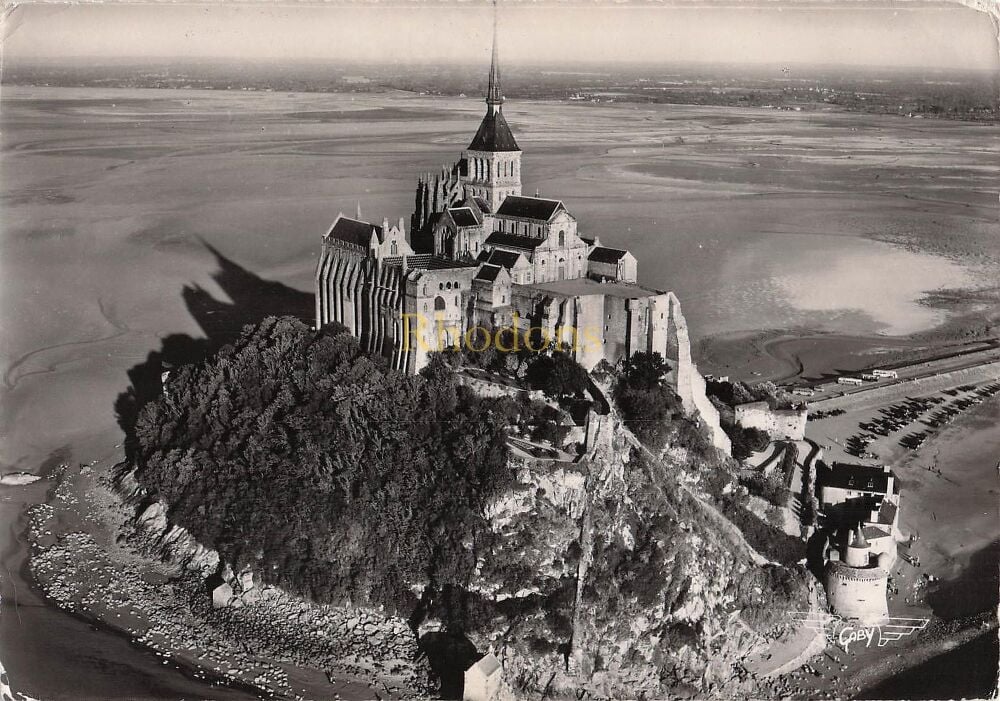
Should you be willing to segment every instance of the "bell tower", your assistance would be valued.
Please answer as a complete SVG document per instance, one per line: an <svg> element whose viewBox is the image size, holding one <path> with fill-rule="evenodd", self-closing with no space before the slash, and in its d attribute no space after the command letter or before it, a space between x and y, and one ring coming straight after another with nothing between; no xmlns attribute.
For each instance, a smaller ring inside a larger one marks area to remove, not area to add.
<svg viewBox="0 0 1000 701"><path fill-rule="evenodd" d="M494 213L508 195L521 195L520 162L521 152L505 119L502 110L504 99L502 91L498 50L497 9L494 1L494 17L492 57L486 96L487 111L473 140L463 155L466 167L464 182L466 196L474 196L482 198Z"/></svg>

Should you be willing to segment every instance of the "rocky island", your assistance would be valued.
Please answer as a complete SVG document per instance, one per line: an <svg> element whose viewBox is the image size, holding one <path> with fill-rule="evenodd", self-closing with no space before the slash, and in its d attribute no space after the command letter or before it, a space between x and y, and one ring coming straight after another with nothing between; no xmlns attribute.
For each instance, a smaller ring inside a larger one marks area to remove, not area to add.
<svg viewBox="0 0 1000 701"><path fill-rule="evenodd" d="M805 552L785 553L779 531L750 544L722 511L745 508L726 496L738 488L736 463L713 447L664 383L665 362L642 357L591 382L513 390L485 400L463 380L466 358L444 355L416 376L401 374L367 353L342 329L315 331L292 319L269 319L203 365L181 368L138 416L133 457L100 480L88 469L60 482L58 507L36 506L32 521L38 550L31 566L48 595L89 614L133 630L141 642L272 693L295 693L293 665L402 697L460 690L463 671L489 650L499 658L512 693L604 696L731 693L734 685L752 692L761 682L743 666L750 652L796 628L784 612L810 609L821 596L798 561ZM677 407L663 416L651 449L634 436L610 394L624 396L626 386ZM63 511L90 520L100 494L104 538L73 532ZM526 354L525 376L552 356ZM585 404L582 426L567 419ZM546 445L555 456L525 452Z"/></svg>

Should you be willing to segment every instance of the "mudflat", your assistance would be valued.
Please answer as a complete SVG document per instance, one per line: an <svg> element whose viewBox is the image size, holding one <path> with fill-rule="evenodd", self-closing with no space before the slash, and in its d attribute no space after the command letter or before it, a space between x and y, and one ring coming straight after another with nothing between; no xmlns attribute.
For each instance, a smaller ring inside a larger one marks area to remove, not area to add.
<svg viewBox="0 0 1000 701"><path fill-rule="evenodd" d="M4 87L1 105L3 222L0 330L5 342L0 350L0 472L46 473L46 460L85 462L106 458L121 441L115 402L137 378L129 374L155 353L182 348L171 357L196 359L203 338L220 339L269 312L311 316L312 277L320 236L339 211L353 212L359 202L369 220L410 214L416 174L453 163L474 132L484 108L479 101L397 93L357 95ZM1000 128L956 122L729 108L509 102L504 110L523 150L524 192L563 199L586 235L599 235L605 245L630 248L640 261L640 283L677 292L696 339L779 330L789 336L853 337L887 344L989 312L981 299L1000 276L994 185L1000 170ZM144 676L151 661L119 651L113 661L90 649L86 657L60 659L68 676L110 663ZM23 590L23 520L14 515L5 525L0 551ZM41 689L44 653L23 666L5 644L0 649L13 679ZM854 346L824 355L813 363L820 372ZM19 505L45 498L43 485L34 485Z"/></svg>

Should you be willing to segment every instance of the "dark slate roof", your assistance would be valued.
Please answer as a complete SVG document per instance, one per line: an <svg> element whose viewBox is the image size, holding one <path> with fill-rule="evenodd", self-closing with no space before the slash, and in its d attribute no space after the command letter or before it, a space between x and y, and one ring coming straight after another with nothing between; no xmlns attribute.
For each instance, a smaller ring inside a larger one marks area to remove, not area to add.
<svg viewBox="0 0 1000 701"><path fill-rule="evenodd" d="M506 198L496 212L497 216L506 216L545 221L550 220L559 210L565 208L560 201L540 198L510 195Z"/></svg>
<svg viewBox="0 0 1000 701"><path fill-rule="evenodd" d="M873 492L884 494L887 492L890 473L886 472L880 467L840 463L835 463L832 468L825 471L820 475L822 486Z"/></svg>
<svg viewBox="0 0 1000 701"><path fill-rule="evenodd" d="M452 208L448 210L452 219L458 227L463 227L478 226L480 223L471 208L465 207L459 208Z"/></svg>
<svg viewBox="0 0 1000 701"><path fill-rule="evenodd" d="M501 267L493 264L482 264L474 279L490 282L495 282L501 270Z"/></svg>
<svg viewBox="0 0 1000 701"><path fill-rule="evenodd" d="M499 265L509 270L517 263L518 259L521 254L509 251L493 250L485 253L484 261L494 265Z"/></svg>
<svg viewBox="0 0 1000 701"><path fill-rule="evenodd" d="M881 505L878 514L878 523L891 526L896 517L897 507L892 501L884 500Z"/></svg>
<svg viewBox="0 0 1000 701"><path fill-rule="evenodd" d="M472 199L479 208L481 212L486 213L490 213L491 211L489 204L485 200L475 195Z"/></svg>
<svg viewBox="0 0 1000 701"><path fill-rule="evenodd" d="M527 251L532 251L543 243L546 239L533 237L524 236L494 232L485 241L485 245L494 245L518 248Z"/></svg>
<svg viewBox="0 0 1000 701"><path fill-rule="evenodd" d="M502 152L520 151L511 131L501 111L497 110L494 114L488 113L484 116L477 133L467 149L475 151Z"/></svg>
<svg viewBox="0 0 1000 701"><path fill-rule="evenodd" d="M369 245L373 229L381 242L383 229L379 226L347 217L341 216L334 224L326 237L365 247Z"/></svg>
<svg viewBox="0 0 1000 701"><path fill-rule="evenodd" d="M602 247L595 247L588 257L588 260L600 263L617 263L620 259L624 257L627 252L625 250Z"/></svg>
<svg viewBox="0 0 1000 701"><path fill-rule="evenodd" d="M886 537L889 537L891 534L883 528L875 526L865 526L862 531L866 540L875 540Z"/></svg>
<svg viewBox="0 0 1000 701"><path fill-rule="evenodd" d="M594 245L596 241L596 237L592 238L580 236L579 238L583 241L589 245L593 246Z"/></svg>
<svg viewBox="0 0 1000 701"><path fill-rule="evenodd" d="M430 254L416 254L414 255L406 256L406 265L408 269L425 270L435 270L474 267L472 265ZM403 256L390 256L383 259L384 264L398 267L402 267L403 261Z"/></svg>

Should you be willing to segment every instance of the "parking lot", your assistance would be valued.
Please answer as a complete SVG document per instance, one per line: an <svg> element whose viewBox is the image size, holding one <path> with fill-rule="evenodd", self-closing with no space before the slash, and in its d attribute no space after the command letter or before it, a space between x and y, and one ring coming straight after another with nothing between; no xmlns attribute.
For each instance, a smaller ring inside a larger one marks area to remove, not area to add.
<svg viewBox="0 0 1000 701"><path fill-rule="evenodd" d="M943 429L962 413L1000 393L1000 380L975 384L967 384L921 396L906 397L881 407L868 407L855 410L836 409L811 413L807 430L809 436L824 446L827 461L844 461L892 464L909 452L919 449L934 433Z"/></svg>

